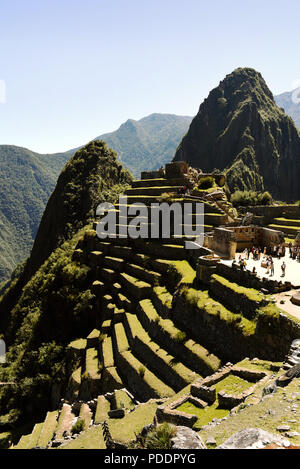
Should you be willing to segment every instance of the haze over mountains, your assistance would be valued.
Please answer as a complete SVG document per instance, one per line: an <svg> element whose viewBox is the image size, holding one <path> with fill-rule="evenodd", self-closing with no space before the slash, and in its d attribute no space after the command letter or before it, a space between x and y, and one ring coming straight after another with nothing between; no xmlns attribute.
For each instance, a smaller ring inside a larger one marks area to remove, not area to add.
<svg viewBox="0 0 300 469"><path fill-rule="evenodd" d="M275 96L275 100L278 106L284 108L285 112L290 116L292 117L299 130L300 128L300 102L299 98L300 96L300 92L296 93L297 94L294 98L294 91L290 91L292 92L286 92L281 94L277 96ZM297 102L296 100L295 102L295 97L297 97Z"/></svg>

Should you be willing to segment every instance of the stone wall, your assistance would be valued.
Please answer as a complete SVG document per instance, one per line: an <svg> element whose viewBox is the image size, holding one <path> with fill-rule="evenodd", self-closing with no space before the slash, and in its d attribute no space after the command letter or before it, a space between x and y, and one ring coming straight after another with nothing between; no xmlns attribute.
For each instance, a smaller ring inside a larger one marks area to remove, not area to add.
<svg viewBox="0 0 300 469"><path fill-rule="evenodd" d="M227 257L231 259L235 257L236 249L236 241L235 234L233 230L220 227L214 229L213 236L207 236L205 241L205 247L217 253Z"/></svg>
<svg viewBox="0 0 300 469"><path fill-rule="evenodd" d="M300 338L300 325L289 319L281 313L278 319L267 316L260 315L257 321L256 330L254 334L248 336L244 335L238 324L224 321L217 315L212 315L201 309L193 305L188 304L181 295L174 298L173 313L173 319L177 326L185 331L189 336L225 361L237 362L246 357L252 358L256 357L267 360L276 361L283 361L285 356L288 352L292 341L297 338Z"/></svg>
<svg viewBox="0 0 300 469"><path fill-rule="evenodd" d="M263 224L269 224L275 218L283 218L300 219L300 206L292 205L280 205L278 206L253 206L243 207L243 212L250 212L255 215L263 217Z"/></svg>
<svg viewBox="0 0 300 469"><path fill-rule="evenodd" d="M235 313L240 314L249 319L254 318L257 313L257 310L262 307L267 305L269 303L267 301L262 299L260 302L248 297L245 293L237 292L232 288L228 287L213 277L210 282L209 287L209 292L212 297L215 298L223 304L228 307L229 310Z"/></svg>
<svg viewBox="0 0 300 469"><path fill-rule="evenodd" d="M245 287L252 288L259 290L263 289L267 292L272 293L276 293L289 290L293 287L290 282L283 282L270 279L266 278L261 279L251 272L247 270L243 271L237 266L229 266L222 263L218 263L214 272L224 277L228 280L235 283Z"/></svg>

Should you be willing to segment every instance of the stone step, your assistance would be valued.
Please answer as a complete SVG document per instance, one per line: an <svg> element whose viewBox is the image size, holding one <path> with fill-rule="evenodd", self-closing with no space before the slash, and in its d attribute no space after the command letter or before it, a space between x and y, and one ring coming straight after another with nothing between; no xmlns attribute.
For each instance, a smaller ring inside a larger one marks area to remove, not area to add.
<svg viewBox="0 0 300 469"><path fill-rule="evenodd" d="M31 438L29 439L27 449L31 449L37 446L37 445L40 435L43 426L43 422L41 423L35 424L31 434Z"/></svg>
<svg viewBox="0 0 300 469"><path fill-rule="evenodd" d="M105 256L103 259L103 266L114 271L115 272L122 272L124 268L124 259L120 258L111 257L109 256Z"/></svg>
<svg viewBox="0 0 300 469"><path fill-rule="evenodd" d="M151 295L151 286L149 283L139 280L136 278L126 273L121 273L120 276L120 282L124 288L126 292L128 292L129 296L135 299L140 299L148 297Z"/></svg>
<svg viewBox="0 0 300 469"><path fill-rule="evenodd" d="M154 306L161 317L166 319L170 317L171 316L172 306L173 297L167 289L166 287L162 286L157 286L153 288L151 298Z"/></svg>
<svg viewBox="0 0 300 469"><path fill-rule="evenodd" d="M150 370L165 383L177 392L199 377L199 375L186 367L181 363L175 360L173 356L169 354L156 343L150 339L150 337L134 314L128 313L124 317L125 321L124 324L128 339L135 356L144 363L146 367Z"/></svg>
<svg viewBox="0 0 300 469"><path fill-rule="evenodd" d="M28 435L23 435L20 439L18 443L13 447L13 449L20 450L28 449L28 446L31 438L31 434L26 434Z"/></svg>
<svg viewBox="0 0 300 469"><path fill-rule="evenodd" d="M117 323L119 324L115 324L113 328L112 341L114 353L114 357L116 353L122 353L129 350L130 346L127 337L124 327L122 323Z"/></svg>
<svg viewBox="0 0 300 469"><path fill-rule="evenodd" d="M100 278L103 283L107 284L111 284L115 283L118 279L118 273L115 271L109 268L100 268L98 272Z"/></svg>
<svg viewBox="0 0 300 469"><path fill-rule="evenodd" d="M85 431L89 427L92 421L93 414L92 413L88 404L84 403L80 406L79 418L83 420L85 424Z"/></svg>
<svg viewBox="0 0 300 469"><path fill-rule="evenodd" d="M92 284L91 288L91 292L98 297L102 297L104 294L106 290L106 285L104 282L97 280L95 280Z"/></svg>
<svg viewBox="0 0 300 469"><path fill-rule="evenodd" d="M51 412L47 412L47 413L38 441L37 446L42 447L46 447L51 440L57 426L58 411L56 410Z"/></svg>
<svg viewBox="0 0 300 469"><path fill-rule="evenodd" d="M162 194L168 193L172 194L173 192L177 197L182 186L171 186L165 185L167 186L162 186L134 187L126 190L125 194L128 196L142 195L159 196Z"/></svg>
<svg viewBox="0 0 300 469"><path fill-rule="evenodd" d="M102 377L102 392L106 393L109 392L115 391L117 389L121 389L125 386L124 385L116 367L108 367L103 370Z"/></svg>
<svg viewBox="0 0 300 469"><path fill-rule="evenodd" d="M86 350L85 366L82 371L80 391L79 394L79 399L86 401L90 400L98 396L101 388L101 370L102 366L99 360L98 351L96 348L93 347Z"/></svg>
<svg viewBox="0 0 300 469"><path fill-rule="evenodd" d="M114 356L118 371L123 381L132 394L142 401L145 401L153 397L168 397L174 394L174 391L160 380L137 359L131 351L123 324L119 323L115 327L113 335L112 334L113 344Z"/></svg>
<svg viewBox="0 0 300 469"><path fill-rule="evenodd" d="M160 273L148 270L145 268L138 265L130 264L126 263L125 268L125 272L132 276L152 285L156 285L160 283L161 279L161 275Z"/></svg>
<svg viewBox="0 0 300 469"><path fill-rule="evenodd" d="M268 228L281 231L286 234L294 236L296 236L300 230L300 228L296 226L279 225L275 224L271 224L267 226L269 227Z"/></svg>
<svg viewBox="0 0 300 469"><path fill-rule="evenodd" d="M76 420L76 415L72 412L72 408L70 404L64 403L61 410L59 415L58 420L56 431L56 439L61 439L62 437L64 432L66 432L70 433L72 427Z"/></svg>
<svg viewBox="0 0 300 469"><path fill-rule="evenodd" d="M135 245L139 252L143 253L155 258L175 260L184 259L186 258L186 251L182 245L178 245L164 244L157 242L149 242L142 240L136 240Z"/></svg>
<svg viewBox="0 0 300 469"><path fill-rule="evenodd" d="M139 320L152 339L187 367L201 375L207 376L218 369L221 363L219 359L210 353L203 347L191 339L187 340L185 333L176 327L171 319L162 319L158 314L151 300L147 299L139 302L137 313Z"/></svg>
<svg viewBox="0 0 300 469"><path fill-rule="evenodd" d="M186 182L184 178L180 178L166 179L161 178L157 179L145 179L137 180L132 182L132 187L134 188L141 187L172 186L181 186L185 185Z"/></svg>
<svg viewBox="0 0 300 469"><path fill-rule="evenodd" d="M93 251L88 254L88 265L94 268L98 267L102 265L103 255L104 255L103 252L99 251Z"/></svg>
<svg viewBox="0 0 300 469"><path fill-rule="evenodd" d="M120 389L114 391L111 402L111 409L120 409L122 408L126 410L130 410L134 409L135 405L132 399L125 389Z"/></svg>
<svg viewBox="0 0 300 469"><path fill-rule="evenodd" d="M68 384L66 392L66 400L69 402L73 402L77 400L79 395L81 384L81 380L82 368L81 366L74 370L69 378Z"/></svg>
<svg viewBox="0 0 300 469"><path fill-rule="evenodd" d="M103 321L101 327L101 329L102 333L107 334L109 334L111 329L112 320L110 319L106 319L108 320Z"/></svg>
<svg viewBox="0 0 300 469"><path fill-rule="evenodd" d="M111 409L109 401L102 395L99 395L97 401L97 406L94 421L94 423L98 425L108 419L108 413Z"/></svg>
<svg viewBox="0 0 300 469"><path fill-rule="evenodd" d="M93 329L87 337L87 348L90 348L95 347L96 350L97 348L98 350L99 346L100 330L96 329Z"/></svg>
<svg viewBox="0 0 300 469"><path fill-rule="evenodd" d="M300 232L300 220L291 219L283 218L276 218L273 220L273 224L277 225L286 226L298 227Z"/></svg>
<svg viewBox="0 0 300 469"><path fill-rule="evenodd" d="M126 311L132 311L134 307L134 303L124 295L122 294L124 293L118 293L116 299L116 304L118 308L123 309Z"/></svg>

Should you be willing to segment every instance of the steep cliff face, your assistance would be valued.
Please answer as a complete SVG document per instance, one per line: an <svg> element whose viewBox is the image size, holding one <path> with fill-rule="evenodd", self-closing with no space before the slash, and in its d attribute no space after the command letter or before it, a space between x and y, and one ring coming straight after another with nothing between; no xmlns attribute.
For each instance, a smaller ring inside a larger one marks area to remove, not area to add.
<svg viewBox="0 0 300 469"><path fill-rule="evenodd" d="M208 97L201 105L198 113L192 122L189 130L181 142L174 157L175 161L184 160L196 167L209 172L215 169L226 170L228 179L228 183L231 190L269 190L275 198L283 200L295 200L300 199L300 186L298 182L300 175L300 134L293 121L277 105L261 74L250 68L239 68L229 75L210 93Z"/></svg>

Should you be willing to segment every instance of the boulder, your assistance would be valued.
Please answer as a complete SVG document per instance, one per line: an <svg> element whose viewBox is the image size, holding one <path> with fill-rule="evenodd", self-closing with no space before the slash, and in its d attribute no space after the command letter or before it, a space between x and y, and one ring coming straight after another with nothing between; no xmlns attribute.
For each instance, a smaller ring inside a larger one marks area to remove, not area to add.
<svg viewBox="0 0 300 469"><path fill-rule="evenodd" d="M182 426L177 426L177 433L175 437L171 439L171 444L172 450L179 449L206 449L206 447L199 435L195 431L190 428Z"/></svg>
<svg viewBox="0 0 300 469"><path fill-rule="evenodd" d="M215 449L261 449L268 445L272 443L277 444L280 446L288 447L290 443L288 439L281 436L275 435L258 428L249 428L236 433Z"/></svg>

